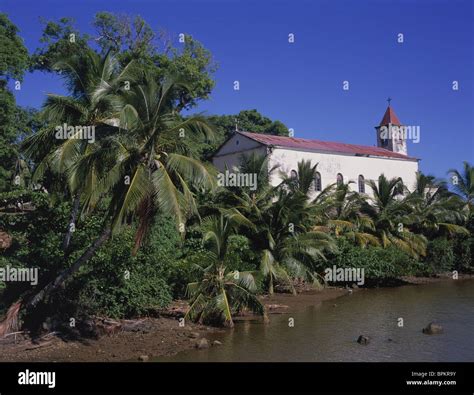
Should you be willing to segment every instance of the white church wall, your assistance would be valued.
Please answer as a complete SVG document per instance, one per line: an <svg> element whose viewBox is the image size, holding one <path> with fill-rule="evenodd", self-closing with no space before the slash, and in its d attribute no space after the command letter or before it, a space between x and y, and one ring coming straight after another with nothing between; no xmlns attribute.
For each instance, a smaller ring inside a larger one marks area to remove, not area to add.
<svg viewBox="0 0 474 395"><path fill-rule="evenodd" d="M230 170L240 165L240 159L242 155L248 155L254 152L261 155L266 155L266 147L244 136L239 135L235 135L223 146L217 155L213 157L213 165L221 172L225 171L226 167Z"/></svg>
<svg viewBox="0 0 474 395"><path fill-rule="evenodd" d="M297 163L302 160L311 160L313 165L318 163L317 169L321 176L323 189L329 185L336 182L337 174L341 172L345 184L349 181L355 181L350 187L352 191L358 191L358 179L359 175L363 175L365 180L375 180L383 173L388 178L401 177L408 189L412 190L415 184L418 167L417 161L402 160L371 157L364 157L323 153L309 152L280 148L274 148L269 161L269 167L276 165L280 165L279 169L290 176L291 170L297 170ZM272 185L278 185L281 180L276 170L272 175L271 179ZM369 186L365 185L366 193L370 196L372 192Z"/></svg>

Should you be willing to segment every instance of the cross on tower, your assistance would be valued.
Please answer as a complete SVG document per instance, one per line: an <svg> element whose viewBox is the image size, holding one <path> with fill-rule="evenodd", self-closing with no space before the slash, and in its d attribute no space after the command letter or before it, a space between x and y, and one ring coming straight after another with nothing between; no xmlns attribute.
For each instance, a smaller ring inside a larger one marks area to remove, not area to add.
<svg viewBox="0 0 474 395"><path fill-rule="evenodd" d="M392 100L390 97L388 97L387 101L388 103L389 108L390 106L390 104Z"/></svg>

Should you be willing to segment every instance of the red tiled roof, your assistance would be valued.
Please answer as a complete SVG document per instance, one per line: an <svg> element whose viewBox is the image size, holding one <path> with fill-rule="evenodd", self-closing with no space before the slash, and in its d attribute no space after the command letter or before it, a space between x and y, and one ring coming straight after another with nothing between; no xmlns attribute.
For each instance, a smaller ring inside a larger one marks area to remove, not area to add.
<svg viewBox="0 0 474 395"><path fill-rule="evenodd" d="M388 106L387 109L379 126L391 124L393 125L400 126L401 124L399 120L391 106Z"/></svg>
<svg viewBox="0 0 474 395"><path fill-rule="evenodd" d="M334 142L330 142L317 140L270 135L238 131L238 133L267 146L277 146L287 148L324 152L339 153L360 156L373 156L412 160L416 160L416 158L393 152L383 148Z"/></svg>

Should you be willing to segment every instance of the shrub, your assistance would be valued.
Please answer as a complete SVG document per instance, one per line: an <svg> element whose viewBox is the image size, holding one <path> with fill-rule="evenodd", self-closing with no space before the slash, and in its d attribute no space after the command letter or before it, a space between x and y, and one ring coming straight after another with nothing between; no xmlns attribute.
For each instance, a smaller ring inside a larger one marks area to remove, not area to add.
<svg viewBox="0 0 474 395"><path fill-rule="evenodd" d="M393 247L384 248L380 247L371 247L363 248L355 246L343 239L338 239L339 252L329 258L324 267L331 267L335 265L339 268L363 268L366 282L376 282L399 278L400 276L416 275L421 273L422 267L418 261L402 251Z"/></svg>
<svg viewBox="0 0 474 395"><path fill-rule="evenodd" d="M453 251L454 255L455 265L455 269L459 271L466 272L473 272L474 270L473 262L474 248L474 237L467 237L458 237L454 239Z"/></svg>
<svg viewBox="0 0 474 395"><path fill-rule="evenodd" d="M428 245L425 261L431 272L432 273L438 273L450 271L454 268L455 256L453 250L453 241L442 238L437 238L430 241Z"/></svg>

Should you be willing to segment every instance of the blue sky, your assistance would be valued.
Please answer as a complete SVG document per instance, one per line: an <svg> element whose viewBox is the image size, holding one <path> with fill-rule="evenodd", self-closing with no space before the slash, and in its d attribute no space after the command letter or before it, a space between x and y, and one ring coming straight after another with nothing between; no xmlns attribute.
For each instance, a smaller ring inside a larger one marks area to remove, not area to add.
<svg viewBox="0 0 474 395"><path fill-rule="evenodd" d="M449 168L460 168L462 160L474 161L473 79L474 67L473 2L469 0L400 0L331 0L218 1L214 0L128 0L83 0L75 2L52 0L0 0L0 12L6 12L17 26L30 52L38 46L42 28L39 17L50 19L73 16L80 31L93 33L91 22L96 12L105 11L142 15L155 30L164 29L177 45L179 32L191 34L210 50L219 67L215 75L216 86L209 100L200 104L197 110L213 114L227 114L254 108L272 119L278 119L294 130L297 137L370 145L376 144L374 125L378 125L387 106L386 97L392 97L392 106L403 124L420 127L421 137L419 144L408 143L409 155L421 158L420 167L424 172L444 177ZM57 77L35 72L25 77L21 91L15 92L18 103L23 106L40 107L46 92L65 92ZM238 92L232 88L236 79L241 84ZM289 33L295 34L295 43L288 43ZM459 91L452 90L452 81L458 81ZM397 43L398 33L403 33L404 43ZM343 81L349 81L349 91L343 90Z"/></svg>

